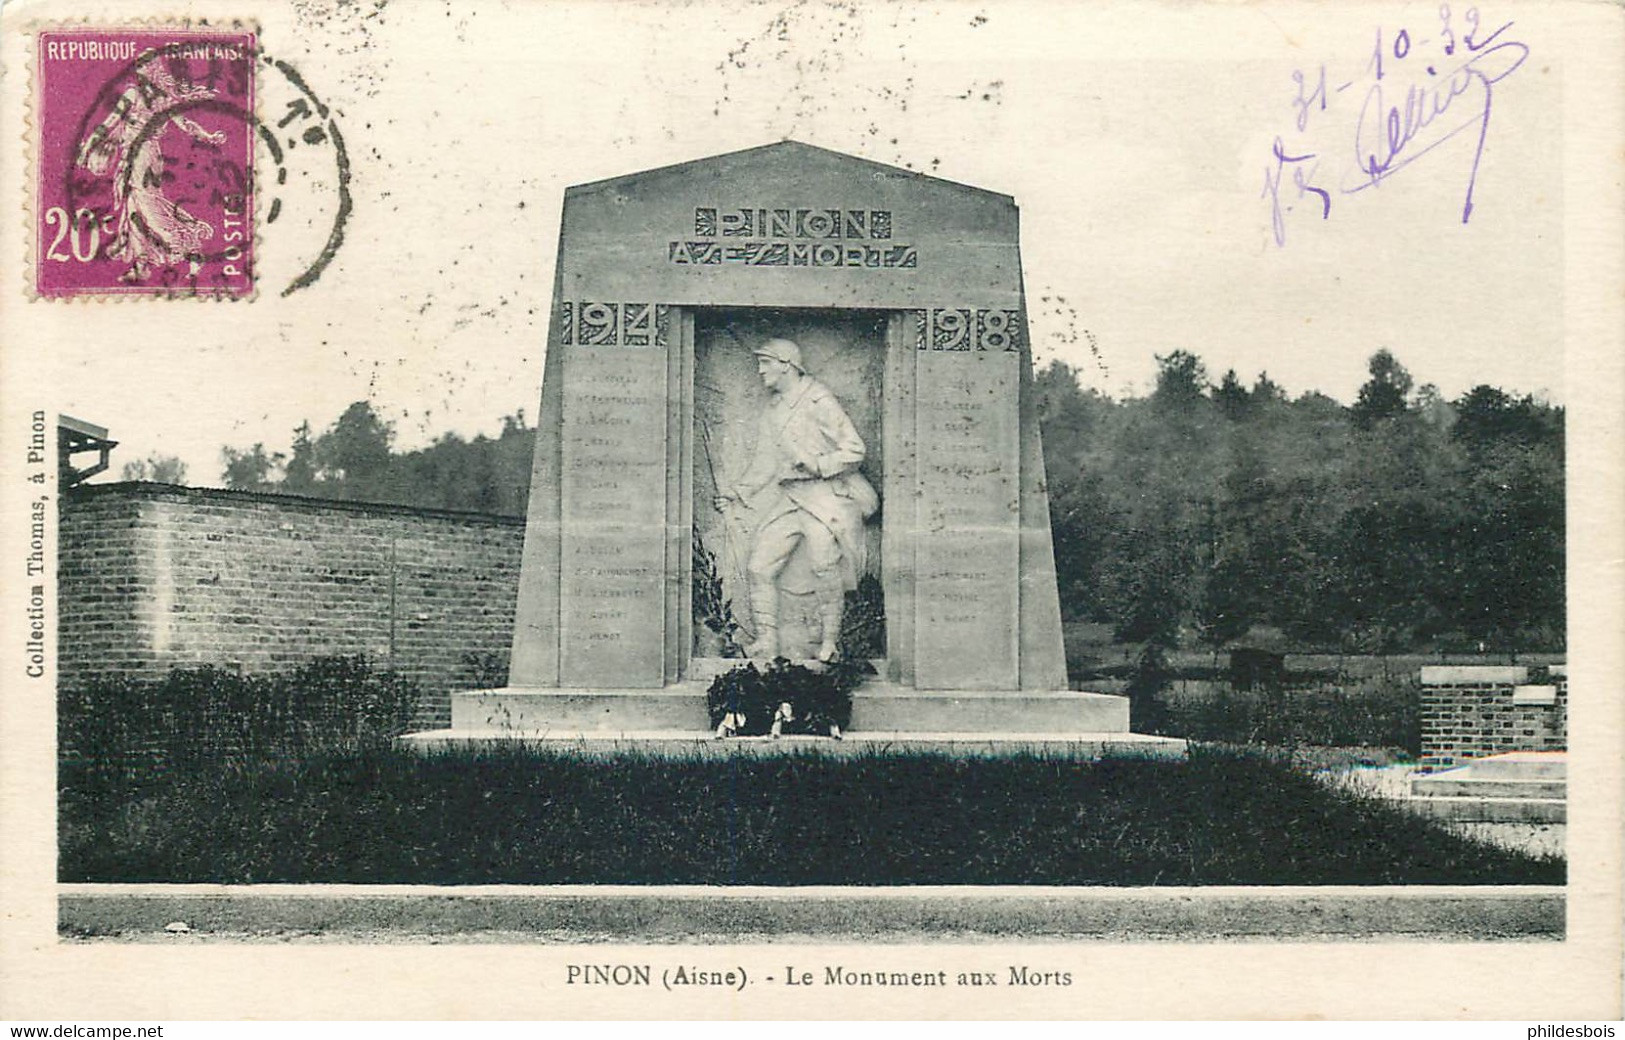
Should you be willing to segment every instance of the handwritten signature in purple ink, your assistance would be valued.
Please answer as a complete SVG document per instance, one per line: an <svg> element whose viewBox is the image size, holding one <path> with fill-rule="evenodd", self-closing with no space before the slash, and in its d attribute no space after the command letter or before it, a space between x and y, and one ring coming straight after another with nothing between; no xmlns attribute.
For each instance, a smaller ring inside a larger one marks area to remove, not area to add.
<svg viewBox="0 0 1625 1040"><path fill-rule="evenodd" d="M1322 220L1330 216L1331 196L1329 192L1313 184L1319 164L1314 153L1287 155L1283 138L1276 136L1272 150L1274 162L1266 168L1264 187L1260 197L1269 199L1271 203L1273 233L1278 246L1284 246L1286 236L1285 211L1294 208L1290 202L1283 210L1281 195L1282 182L1288 167L1292 169L1292 183L1296 189L1296 195L1290 197L1299 201L1309 194L1317 195L1322 205Z"/></svg>
<svg viewBox="0 0 1625 1040"><path fill-rule="evenodd" d="M1438 30L1413 39L1414 26L1375 30L1375 42L1358 76L1329 78L1327 64L1294 71L1295 95L1287 97L1295 119L1284 135L1275 138L1264 171L1262 198L1268 202L1276 245L1284 247L1289 213L1318 210L1323 221L1329 219L1334 195L1351 196L1378 185L1454 138L1476 136L1461 212L1461 223L1469 222L1498 86L1527 61L1531 47L1512 36L1512 20L1486 33L1478 8L1469 6L1462 21L1446 2L1438 5ZM1345 111L1353 124L1352 140L1346 133Z"/></svg>
<svg viewBox="0 0 1625 1040"><path fill-rule="evenodd" d="M1428 81L1409 84L1402 99L1392 104L1384 88L1383 45L1380 31L1374 61L1376 80L1368 91L1355 127L1354 142L1358 174L1352 183L1346 179L1341 190L1350 195L1370 188L1457 136L1477 128L1477 139L1464 197L1461 221L1467 224L1473 212L1473 194L1492 112L1494 87L1520 68L1531 51L1525 43L1508 39L1496 42L1513 24L1510 20L1481 41L1470 31L1461 39L1470 57L1442 77L1432 64L1427 67ZM1395 58L1404 58L1409 50L1409 36L1402 30L1392 43ZM1452 36L1444 47L1447 57L1456 54L1456 42ZM1468 11L1476 31L1477 11ZM1459 119L1462 111L1470 111L1466 119Z"/></svg>

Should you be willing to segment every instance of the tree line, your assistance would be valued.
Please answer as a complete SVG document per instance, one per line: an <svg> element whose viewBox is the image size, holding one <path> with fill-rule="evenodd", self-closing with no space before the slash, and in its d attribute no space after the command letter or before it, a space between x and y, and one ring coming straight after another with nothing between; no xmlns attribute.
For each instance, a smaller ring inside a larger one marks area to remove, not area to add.
<svg viewBox="0 0 1625 1040"><path fill-rule="evenodd" d="M1371 356L1368 379L1350 407L1314 391L1292 398L1262 373L1247 387L1232 370L1213 383L1197 355L1179 349L1159 358L1155 388L1148 396L1115 399L1080 385L1075 369L1055 361L1035 376L1062 609L1067 620L1107 623L1118 641L1167 648L1278 641L1299 648L1382 654L1425 649L1507 651L1558 650L1564 648L1564 409L1482 384L1453 401L1414 380L1389 350ZM498 437L445 435L424 449L396 453L393 428L366 402L355 402L323 432L302 423L286 452L224 447L224 483L231 488L515 515L525 511L534 434L521 413L505 417Z"/></svg>
<svg viewBox="0 0 1625 1040"><path fill-rule="evenodd" d="M523 411L502 417L499 436L466 438L447 432L425 448L398 453L394 449L395 429L365 400L349 405L335 422L318 434L307 420L294 430L288 451L270 451L260 442L246 449L224 446L222 481L227 488L326 498L522 516L526 509L535 430L526 426Z"/></svg>
<svg viewBox="0 0 1625 1040"><path fill-rule="evenodd" d="M1145 398L1116 401L1080 386L1073 371L1057 362L1038 374L1037 383L1063 612L1072 619L1108 622L1118 640L1167 648L1275 639L1293 647L1380 654L1425 649L1509 651L1556 650L1564 647L1564 414L1562 408L1482 384L1452 402L1431 386L1418 387L1396 358L1386 349L1370 357L1368 379L1350 408L1314 391L1291 399L1263 373L1248 388L1232 370L1212 385L1199 357L1181 350L1160 358L1155 390Z"/></svg>

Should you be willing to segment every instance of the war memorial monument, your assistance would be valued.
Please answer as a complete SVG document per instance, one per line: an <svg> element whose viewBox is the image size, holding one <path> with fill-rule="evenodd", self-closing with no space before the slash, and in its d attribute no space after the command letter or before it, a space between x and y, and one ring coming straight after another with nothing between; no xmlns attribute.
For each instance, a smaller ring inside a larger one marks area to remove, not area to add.
<svg viewBox="0 0 1625 1040"><path fill-rule="evenodd" d="M876 674L854 692L847 744L1076 746L1180 754L1184 743L1130 734L1127 698L1068 690L1020 259L1018 208L1010 197L790 141L570 188L565 194L508 686L453 694L452 729L408 738L424 745L508 735L551 740L686 740L707 736L706 686L742 658L830 662L844 615L858 599L879 628L870 641Z"/></svg>

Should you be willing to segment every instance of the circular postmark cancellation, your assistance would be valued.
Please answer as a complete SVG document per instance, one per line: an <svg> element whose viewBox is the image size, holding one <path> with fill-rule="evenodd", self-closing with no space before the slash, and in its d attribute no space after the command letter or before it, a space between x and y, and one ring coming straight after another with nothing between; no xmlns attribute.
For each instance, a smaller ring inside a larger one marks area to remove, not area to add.
<svg viewBox="0 0 1625 1040"><path fill-rule="evenodd" d="M292 152L301 145L304 162L326 168L314 180L332 184L331 227L324 243L282 291L284 295L315 282L338 248L350 207L347 156L333 115L292 67L259 52L253 32L235 28L45 30L38 34L35 290L42 297L133 295L238 298L253 294L258 274L256 227L272 225L282 214ZM256 96L262 69L270 70L280 108L262 119L258 113L268 99ZM256 158L268 155L270 166L256 169Z"/></svg>

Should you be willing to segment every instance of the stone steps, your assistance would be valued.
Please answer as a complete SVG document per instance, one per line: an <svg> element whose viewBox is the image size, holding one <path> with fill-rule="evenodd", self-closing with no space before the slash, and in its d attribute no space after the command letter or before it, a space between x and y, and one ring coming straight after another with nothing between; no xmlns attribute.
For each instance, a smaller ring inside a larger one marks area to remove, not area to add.
<svg viewBox="0 0 1625 1040"><path fill-rule="evenodd" d="M855 693L850 731L977 734L1000 733L1081 734L1129 732L1128 700L1124 697L1076 691L929 691L878 681L868 683ZM704 732L710 730L703 683L694 680L664 689L572 690L509 687L502 689L460 692L452 696L452 729L458 731L501 731L611 735L632 732Z"/></svg>
<svg viewBox="0 0 1625 1040"><path fill-rule="evenodd" d="M1469 765L1473 776L1486 779L1566 779L1566 752L1513 752L1474 760Z"/></svg>
<svg viewBox="0 0 1625 1040"><path fill-rule="evenodd" d="M1566 822L1566 799L1516 798L1411 797L1405 804L1413 811L1436 819L1463 822L1550 824Z"/></svg>
<svg viewBox="0 0 1625 1040"><path fill-rule="evenodd" d="M704 693L684 686L665 689L574 690L511 688L457 692L452 695L452 730L610 734L641 731L705 731L709 729Z"/></svg>
<svg viewBox="0 0 1625 1040"><path fill-rule="evenodd" d="M1561 752L1518 752L1480 758L1457 768L1411 778L1409 808L1434 818L1458 822L1528 823L1543 824L1566 822L1566 755Z"/></svg>
<svg viewBox="0 0 1625 1040"><path fill-rule="evenodd" d="M1412 794L1419 797L1459 797L1515 799L1519 798L1538 799L1563 799L1566 794L1566 782L1562 780L1526 780L1505 778L1455 777L1441 774L1414 778L1411 785Z"/></svg>
<svg viewBox="0 0 1625 1040"><path fill-rule="evenodd" d="M707 670L720 675L720 669L702 665L701 674L665 689L567 689L514 687L454 693L451 729L408 734L400 739L403 746L431 750L515 742L607 754L634 753L681 755L788 754L806 750L833 755L902 751L925 751L962 756L1038 753L1090 758L1122 756L1184 758L1186 741L1131 733L1127 698L1080 691L924 691L876 679L854 693L852 719L841 741L810 737L715 739L706 708Z"/></svg>

